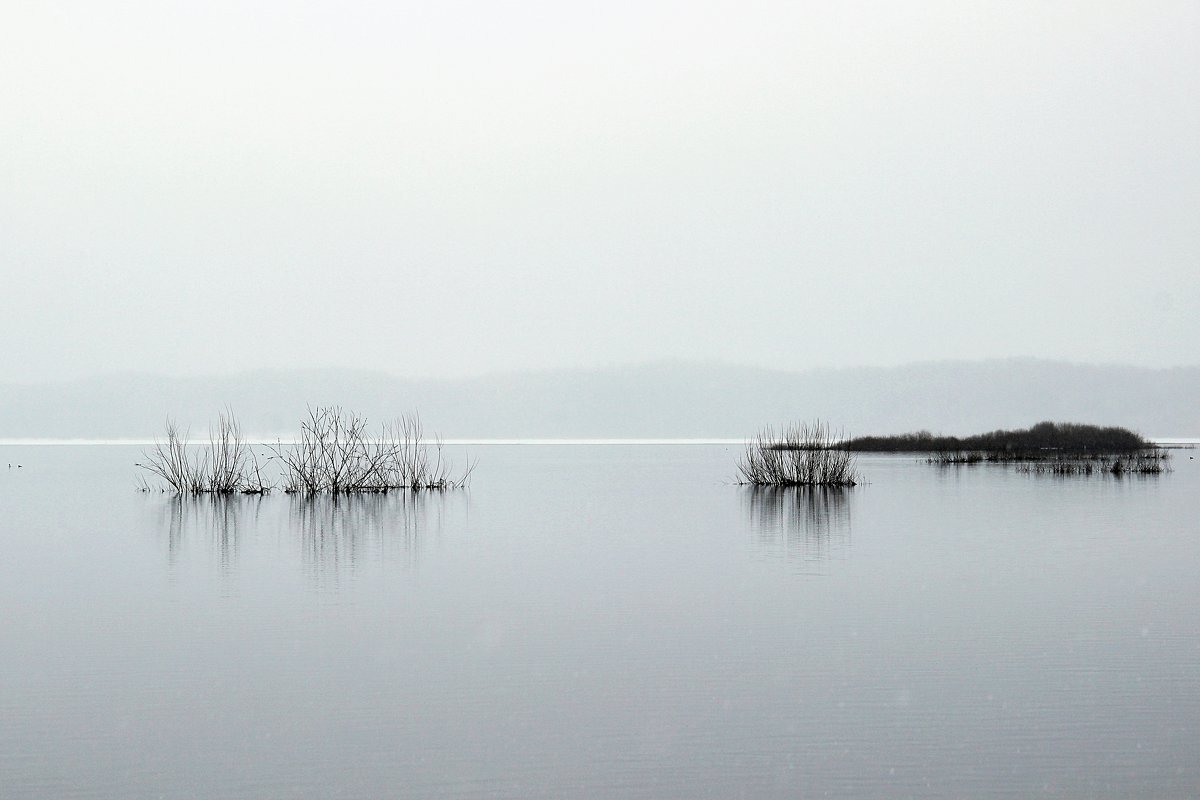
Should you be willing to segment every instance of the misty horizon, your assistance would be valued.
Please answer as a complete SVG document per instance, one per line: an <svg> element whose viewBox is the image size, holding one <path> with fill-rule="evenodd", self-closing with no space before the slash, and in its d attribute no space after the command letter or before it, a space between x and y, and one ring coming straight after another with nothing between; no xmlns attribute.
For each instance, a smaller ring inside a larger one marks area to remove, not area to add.
<svg viewBox="0 0 1200 800"><path fill-rule="evenodd" d="M430 383L456 383L499 378L529 377L568 373L597 374L626 371L651 371L658 369L709 367L718 370L748 370L789 375L862 371L896 372L908 369L994 365L1055 365L1087 369L1131 369L1153 371L1200 368L1200 357L1189 362L1155 367L1120 361L1078 361L1026 355L975 359L963 358L923 359L887 364L869 362L819 365L794 368L718 359L656 358L632 361L484 370L470 373L437 375L420 374L386 366L353 368L334 364L307 364L297 367L268 365L201 373L142 369L96 370L50 379L0 381L0 385L31 386L75 383L109 379L159 378L202 381L276 374L310 374L329 373L374 375L403 380Z"/></svg>
<svg viewBox="0 0 1200 800"><path fill-rule="evenodd" d="M199 431L227 407L239 417L248 435L271 435L292 433L307 407L336 405L351 409L376 423L418 411L430 431L451 439L631 438L636 439L724 439L750 436L766 425L819 418L853 435L897 433L920 430L962 435L1003 428L1022 428L1045 420L1129 427L1151 437L1200 436L1200 414L1193 398L1200 394L1200 367L1157 369L1123 366L1078 365L1033 359L917 363L901 367L789 371L677 361L608 368L511 372L457 379L422 380L376 371L325 369L253 371L205 377L174 377L142 373L112 374L62 383L0 384L0 438L146 438L159 434L166 416Z"/></svg>
<svg viewBox="0 0 1200 800"><path fill-rule="evenodd" d="M560 6L527 0L500 9L470 2L423 4L211 3L191 8L138 0L123 4L15 5L0 11L1 205L7 222L0 240L0 382L39 382L121 370L192 376L328 365L439 378L677 359L795 370L1017 357L1153 367L1193 364L1200 333L1200 236L1193 214L1200 200L1200 51L1194 46L1200 7L1182 2L1047 6L1039 3L834 6L721 0Z"/></svg>

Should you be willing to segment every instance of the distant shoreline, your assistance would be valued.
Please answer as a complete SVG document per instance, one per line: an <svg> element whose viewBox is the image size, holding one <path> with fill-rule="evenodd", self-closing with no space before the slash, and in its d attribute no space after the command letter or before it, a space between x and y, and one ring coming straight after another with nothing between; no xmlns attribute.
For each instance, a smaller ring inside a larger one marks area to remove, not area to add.
<svg viewBox="0 0 1200 800"><path fill-rule="evenodd" d="M711 438L545 438L494 438L448 439L440 440L446 446L673 446L699 445L720 446L745 446L751 439ZM154 446L155 439L92 439L6 438L0 440L0 446ZM1200 446L1200 437L1147 437L1148 441L1164 449L1194 449ZM276 438L248 437L247 441L256 446L265 446L279 443L294 444L293 440ZM207 440L197 436L190 444L201 444Z"/></svg>

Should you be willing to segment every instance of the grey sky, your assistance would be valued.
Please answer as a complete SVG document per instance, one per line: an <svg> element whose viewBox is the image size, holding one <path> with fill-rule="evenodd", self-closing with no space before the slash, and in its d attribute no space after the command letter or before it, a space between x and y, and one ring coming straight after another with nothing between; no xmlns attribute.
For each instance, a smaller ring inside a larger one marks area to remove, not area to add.
<svg viewBox="0 0 1200 800"><path fill-rule="evenodd" d="M795 368L1020 355L1158 366L1200 362L1200 6L1193 2L964 3L630 2L403 3L155 2L7 2L0 11L0 381L30 381L121 369L207 374L262 366L339 365L426 376L681 357Z"/></svg>

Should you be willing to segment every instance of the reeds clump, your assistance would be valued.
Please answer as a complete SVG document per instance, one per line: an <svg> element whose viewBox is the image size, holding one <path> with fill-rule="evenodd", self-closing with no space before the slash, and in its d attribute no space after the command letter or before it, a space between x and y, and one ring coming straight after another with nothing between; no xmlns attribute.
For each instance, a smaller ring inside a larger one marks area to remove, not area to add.
<svg viewBox="0 0 1200 800"><path fill-rule="evenodd" d="M466 487L475 464L469 463L462 472L455 473L452 465L444 456L441 442L436 438L432 445L425 442L419 417L414 413L382 426L377 436L370 436L365 418L336 406L310 408L308 416L301 424L301 436L294 445L276 444L273 455L283 466L283 488L288 493L321 494L385 493L394 490L440 490Z"/></svg>
<svg viewBox="0 0 1200 800"><path fill-rule="evenodd" d="M455 474L452 464L444 457L441 441L436 438L432 445L426 442L418 415L408 415L382 427L377 435L370 435L365 418L336 406L310 408L308 418L302 422L299 440L293 444L276 443L270 461L275 461L286 493L317 494L384 493L396 489L423 490L463 488L468 482L475 465L469 462L464 470ZM242 437L240 426L231 411L224 412L210 429L208 447L192 447L187 434L174 420L167 419L165 440L156 440L154 448L138 466L163 480L168 488L179 494L262 494L271 488L250 445ZM141 488L150 489L144 480Z"/></svg>
<svg viewBox="0 0 1200 800"><path fill-rule="evenodd" d="M850 452L837 446L841 438L834 436L827 425L819 421L789 425L778 433L772 428L768 427L749 443L737 466L743 483L759 486L822 486L843 487L856 486L859 476L855 468L855 456Z"/></svg>
<svg viewBox="0 0 1200 800"><path fill-rule="evenodd" d="M182 430L174 420L167 418L165 440L156 440L154 450L143 453L146 460L136 465L160 478L170 489L179 494L232 494L236 493L259 494L269 491L269 486L262 478L260 467L252 449L242 436L240 425L231 410L219 413L216 425L210 425L208 447L192 448L189 443L187 430Z"/></svg>

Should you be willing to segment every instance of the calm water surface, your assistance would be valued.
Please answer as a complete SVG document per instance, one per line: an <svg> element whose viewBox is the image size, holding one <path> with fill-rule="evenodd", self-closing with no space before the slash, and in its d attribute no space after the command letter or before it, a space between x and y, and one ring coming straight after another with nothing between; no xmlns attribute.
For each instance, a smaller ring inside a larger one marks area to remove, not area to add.
<svg viewBox="0 0 1200 800"><path fill-rule="evenodd" d="M186 501L134 491L137 446L3 446L0 455L0 794L6 797L419 797L487 798L706 797L1200 797L1200 528L1196 518L1200 468L1181 450L1171 474L1151 479L1032 477L995 467L939 469L902 456L861 459L867 483L844 493L763 492L729 484L739 449L725 445L475 446L479 467L467 492L307 501L285 496Z"/></svg>

